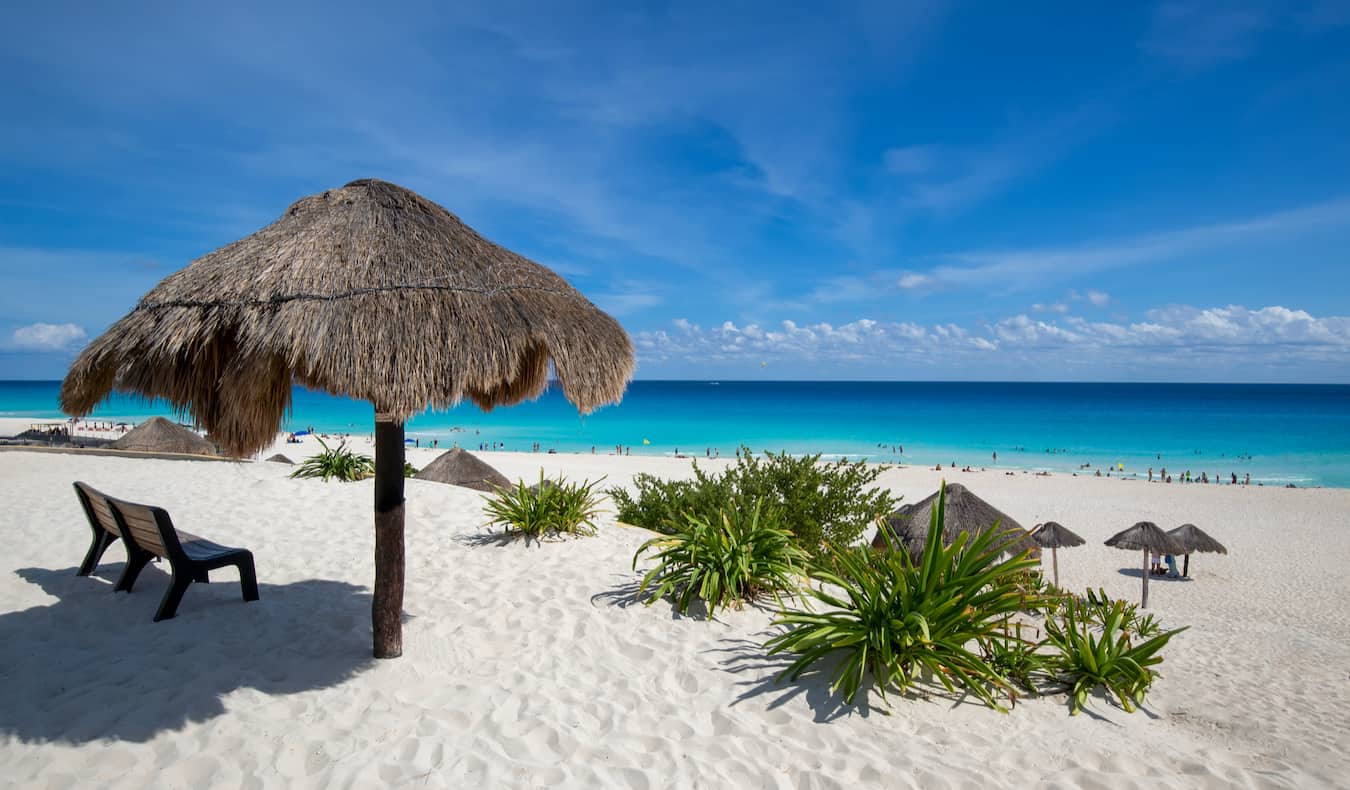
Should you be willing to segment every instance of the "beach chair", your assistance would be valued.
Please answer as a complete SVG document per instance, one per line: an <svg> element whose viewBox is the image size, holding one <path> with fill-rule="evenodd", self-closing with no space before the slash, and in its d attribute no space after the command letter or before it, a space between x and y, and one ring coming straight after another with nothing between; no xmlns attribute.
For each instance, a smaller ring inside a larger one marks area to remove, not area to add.
<svg viewBox="0 0 1350 790"><path fill-rule="evenodd" d="M109 497L109 501L128 552L127 566L115 589L130 592L141 570L155 557L166 559L170 566L172 579L154 618L155 622L172 618L186 590L192 582L209 583L208 572L231 565L238 568L244 602L259 600L253 556L247 549L225 547L194 535L176 530L168 513L162 508L127 502Z"/></svg>
<svg viewBox="0 0 1350 790"><path fill-rule="evenodd" d="M77 481L73 484L78 498L88 520L92 533L92 542L77 573L80 576L87 576L96 568L103 554L112 543L121 537L121 533L108 501L108 497L85 483Z"/></svg>

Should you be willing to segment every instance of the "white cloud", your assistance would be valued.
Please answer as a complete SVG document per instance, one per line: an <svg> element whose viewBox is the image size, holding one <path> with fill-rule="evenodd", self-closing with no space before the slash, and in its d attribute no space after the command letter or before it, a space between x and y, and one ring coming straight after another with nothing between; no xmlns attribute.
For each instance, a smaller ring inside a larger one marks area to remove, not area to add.
<svg viewBox="0 0 1350 790"><path fill-rule="evenodd" d="M1069 312L1069 306L1062 302L1058 302L1049 304L1039 303L1032 304L1032 310L1035 312L1052 312L1060 314L1065 314Z"/></svg>
<svg viewBox="0 0 1350 790"><path fill-rule="evenodd" d="M15 349L30 351L50 352L67 350L83 342L87 336L84 329L72 323L57 324L35 323L15 329L10 340Z"/></svg>
<svg viewBox="0 0 1350 790"><path fill-rule="evenodd" d="M963 327L953 324L930 325L860 319L839 326L823 322L804 326L787 319L768 331L755 324L741 328L729 321L707 331L684 320L676 321L677 335L661 331L639 332L635 338L641 358L656 361L676 359L697 364L751 363L766 359L807 363L852 364L870 373L885 369L886 364L923 358L995 352L1031 362L1053 357L1055 362L1097 363L1115 368L1134 365L1152 368L1206 363L1244 370L1249 366L1279 366L1295 360L1350 363L1350 316L1316 317L1305 311L1276 306L1252 309L1234 305L1209 308L1175 305L1148 311L1141 322L1095 322L1074 316L1041 320L1021 313L995 322Z"/></svg>
<svg viewBox="0 0 1350 790"><path fill-rule="evenodd" d="M897 284L900 288L907 289L914 289L926 286L935 282L933 278L927 275L918 273L908 273L898 277Z"/></svg>
<svg viewBox="0 0 1350 790"><path fill-rule="evenodd" d="M1096 290L1088 290L1085 297L1094 306L1102 307L1106 305L1110 302L1110 295L1104 292Z"/></svg>

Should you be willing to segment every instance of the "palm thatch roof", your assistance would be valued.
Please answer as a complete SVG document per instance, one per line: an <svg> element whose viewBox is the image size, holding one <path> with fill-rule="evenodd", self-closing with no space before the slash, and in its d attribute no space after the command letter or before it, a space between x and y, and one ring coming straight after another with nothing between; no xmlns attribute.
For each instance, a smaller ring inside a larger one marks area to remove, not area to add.
<svg viewBox="0 0 1350 790"><path fill-rule="evenodd" d="M1085 540L1081 537L1057 522L1047 521L1032 531L1031 536L1041 547L1048 548L1074 547L1085 544Z"/></svg>
<svg viewBox="0 0 1350 790"><path fill-rule="evenodd" d="M1142 521L1104 541L1106 545L1128 550L1144 550L1161 554L1184 554L1184 548L1177 540L1152 522Z"/></svg>
<svg viewBox="0 0 1350 790"><path fill-rule="evenodd" d="M1167 534L1178 540L1184 548L1183 554L1204 552L1227 554L1227 549L1221 544L1195 525L1187 523L1167 532Z"/></svg>
<svg viewBox="0 0 1350 790"><path fill-rule="evenodd" d="M154 417L137 426L121 437L111 443L109 447L120 450L201 455L217 455L216 447L209 441L195 432L163 417Z"/></svg>
<svg viewBox="0 0 1350 790"><path fill-rule="evenodd" d="M944 544L951 544L961 532L967 532L974 536L997 526L1000 536L995 545L1007 553L1029 551L1035 557L1040 557L1040 548L1018 522L974 494L962 484L946 484L946 508L943 537ZM885 548L887 543L881 529L889 531L917 562L921 558L939 491L922 500L902 507L886 518L873 542L874 548Z"/></svg>
<svg viewBox="0 0 1350 790"><path fill-rule="evenodd" d="M277 453L264 460L267 462L274 462L289 465L294 465L294 461L285 455L280 453Z"/></svg>
<svg viewBox="0 0 1350 790"><path fill-rule="evenodd" d="M504 475L490 465L463 449L455 448L439 456L414 476L418 479L455 485L486 492L490 492L499 487L508 487L512 484Z"/></svg>
<svg viewBox="0 0 1350 790"><path fill-rule="evenodd" d="M273 224L201 258L163 280L79 356L62 384L61 406L70 415L86 415L113 390L162 398L194 416L231 455L250 455L270 444L290 403L292 383L371 402L382 415L400 423L428 408L449 409L466 397L485 409L538 396L548 384L550 361L564 395L584 414L621 398L634 366L632 343L620 325L553 272L480 236L448 210L400 186L377 180L361 180L297 201Z"/></svg>

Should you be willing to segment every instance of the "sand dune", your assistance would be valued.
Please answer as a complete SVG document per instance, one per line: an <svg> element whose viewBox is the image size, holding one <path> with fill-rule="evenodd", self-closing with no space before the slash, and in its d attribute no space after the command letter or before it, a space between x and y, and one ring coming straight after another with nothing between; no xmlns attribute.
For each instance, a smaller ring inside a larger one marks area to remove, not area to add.
<svg viewBox="0 0 1350 790"><path fill-rule="evenodd" d="M1332 786L1350 771L1349 685L1350 491L1150 485L1116 480L947 472L1025 524L1057 519L1087 538L1089 546L1060 553L1060 575L1068 587L1102 586L1113 595L1138 596L1137 556L1101 546L1102 539L1136 520L1194 521L1229 545L1230 556L1192 558L1193 581L1159 581L1150 588L1154 611L1168 624L1193 626L1174 641L1146 710L1131 716L1096 700L1086 715L1070 718L1062 698L1022 701L1008 717L944 695L845 706L818 675L780 686L773 677L785 662L763 656L771 613L753 606L710 622L635 602L631 555L648 534L605 519L597 536L528 546L496 541L485 531L477 492L409 480L405 658L379 663L369 657L369 586L373 578L370 482L344 484L288 479L289 466L264 463L226 464L3 452L0 461L0 713L0 776L11 785L570 787L943 787L1044 785L1074 787ZM255 552L262 601L243 604L232 570L190 589L174 621L150 622L168 576L152 566L131 595L111 593L125 554L114 545L94 579L75 577L88 530L69 484L77 478L122 497L164 505L182 528ZM688 462L673 459L483 453L509 477L559 473L625 484L636 471L687 475ZM932 491L940 475L928 469L896 469L882 481L911 502ZM277 448L299 461L309 451L284 444ZM421 466L436 454L420 449L409 460Z"/></svg>

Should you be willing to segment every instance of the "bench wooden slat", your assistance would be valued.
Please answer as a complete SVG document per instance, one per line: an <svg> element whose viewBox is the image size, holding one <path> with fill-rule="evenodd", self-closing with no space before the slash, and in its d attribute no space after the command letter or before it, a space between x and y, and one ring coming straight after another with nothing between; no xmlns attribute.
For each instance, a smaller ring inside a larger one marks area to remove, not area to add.
<svg viewBox="0 0 1350 790"><path fill-rule="evenodd" d="M167 550L162 539L161 534L153 513L148 507L119 501L118 508L122 512L123 518L136 543L143 548L160 557L167 557Z"/></svg>
<svg viewBox="0 0 1350 790"><path fill-rule="evenodd" d="M109 532L114 535L120 535L117 526L115 518L111 509L104 498L100 496L90 496L90 503L99 525Z"/></svg>

